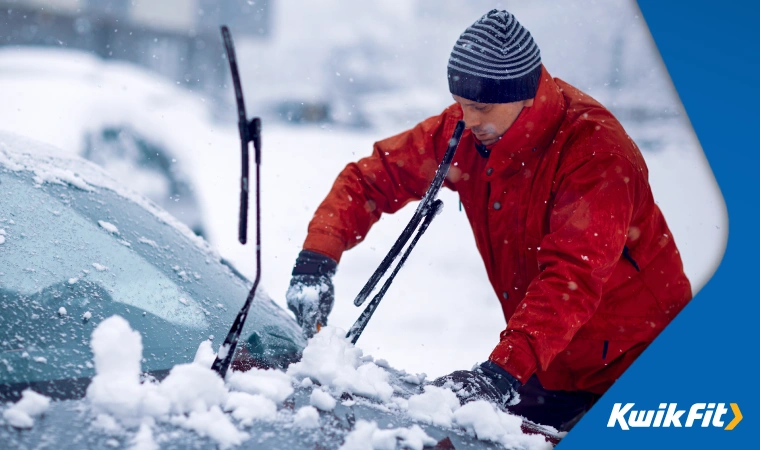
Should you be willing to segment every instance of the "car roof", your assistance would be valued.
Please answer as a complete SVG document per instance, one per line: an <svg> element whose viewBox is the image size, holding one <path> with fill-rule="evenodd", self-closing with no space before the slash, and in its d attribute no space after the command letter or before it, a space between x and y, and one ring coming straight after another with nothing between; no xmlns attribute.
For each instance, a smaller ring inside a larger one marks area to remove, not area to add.
<svg viewBox="0 0 760 450"><path fill-rule="evenodd" d="M160 221L169 225L183 235L207 255L221 261L220 255L202 237L198 236L184 224L150 200L119 183L100 167L78 156L67 153L51 145L9 132L0 131L0 167L13 171L25 171L33 173L36 181L40 184L49 183L62 184L86 191L96 191L100 189L108 189L124 199L140 206L148 211Z"/></svg>

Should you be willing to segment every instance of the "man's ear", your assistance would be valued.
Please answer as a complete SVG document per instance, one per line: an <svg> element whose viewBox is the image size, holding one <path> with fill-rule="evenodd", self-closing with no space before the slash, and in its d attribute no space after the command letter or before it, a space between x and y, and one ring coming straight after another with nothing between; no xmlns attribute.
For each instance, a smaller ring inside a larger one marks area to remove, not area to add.
<svg viewBox="0 0 760 450"><path fill-rule="evenodd" d="M526 107L532 107L534 103L534 99L532 98L530 99L525 100L523 106Z"/></svg>

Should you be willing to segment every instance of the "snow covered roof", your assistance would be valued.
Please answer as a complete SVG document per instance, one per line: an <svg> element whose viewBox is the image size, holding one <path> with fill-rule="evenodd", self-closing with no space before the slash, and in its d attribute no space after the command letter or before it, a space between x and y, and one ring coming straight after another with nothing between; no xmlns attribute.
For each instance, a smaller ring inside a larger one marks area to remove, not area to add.
<svg viewBox="0 0 760 450"><path fill-rule="evenodd" d="M99 189L108 189L125 199L137 204L147 210L161 222L171 226L205 253L217 260L221 259L219 254L202 238L193 233L189 228L154 203L118 182L96 165L77 156L64 152L53 146L11 133L0 131L0 166L13 171L24 171L33 172L35 181L39 184L52 183L67 185L86 191L95 191Z"/></svg>

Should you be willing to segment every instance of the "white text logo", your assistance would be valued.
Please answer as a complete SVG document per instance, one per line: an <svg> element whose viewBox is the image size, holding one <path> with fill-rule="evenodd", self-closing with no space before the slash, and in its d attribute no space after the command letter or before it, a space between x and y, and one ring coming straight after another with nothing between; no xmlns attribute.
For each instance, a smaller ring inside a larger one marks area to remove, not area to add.
<svg viewBox="0 0 760 450"><path fill-rule="evenodd" d="M734 416L728 425L725 425L723 418L729 411L725 403L695 403L688 409L678 409L677 403L661 403L657 410L634 410L635 403L615 403L609 418L607 427L619 426L623 431L632 428L665 427L673 427L677 428L684 427L717 427L731 430L743 419L737 403L731 403L730 408Z"/></svg>

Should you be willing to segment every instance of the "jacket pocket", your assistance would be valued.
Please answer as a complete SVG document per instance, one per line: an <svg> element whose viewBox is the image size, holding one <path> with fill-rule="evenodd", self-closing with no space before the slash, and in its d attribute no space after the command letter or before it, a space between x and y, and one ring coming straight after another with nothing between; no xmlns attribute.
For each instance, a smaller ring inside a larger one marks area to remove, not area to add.
<svg viewBox="0 0 760 450"><path fill-rule="evenodd" d="M692 298L692 293L689 281L683 272L681 257L671 240L669 244L644 268L641 274L642 281L656 301L658 306L668 321L675 317Z"/></svg>

